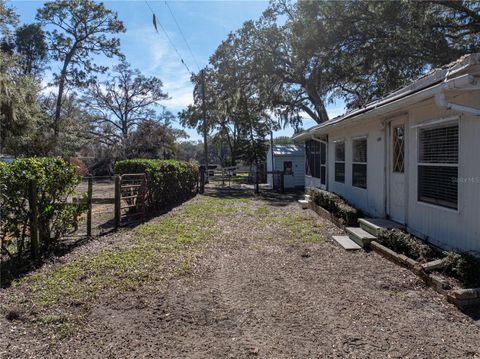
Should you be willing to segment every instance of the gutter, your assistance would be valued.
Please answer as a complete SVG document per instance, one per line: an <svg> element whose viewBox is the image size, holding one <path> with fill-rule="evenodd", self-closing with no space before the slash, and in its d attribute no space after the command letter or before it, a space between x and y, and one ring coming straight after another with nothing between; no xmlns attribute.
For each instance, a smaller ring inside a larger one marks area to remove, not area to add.
<svg viewBox="0 0 480 359"><path fill-rule="evenodd" d="M464 75L448 81L444 82L444 83L439 93L436 93L434 97L436 105L441 108L448 110L453 110L459 112L469 113L480 117L480 109L450 102L446 98L445 90L480 90L480 86L477 82L474 76L470 75Z"/></svg>

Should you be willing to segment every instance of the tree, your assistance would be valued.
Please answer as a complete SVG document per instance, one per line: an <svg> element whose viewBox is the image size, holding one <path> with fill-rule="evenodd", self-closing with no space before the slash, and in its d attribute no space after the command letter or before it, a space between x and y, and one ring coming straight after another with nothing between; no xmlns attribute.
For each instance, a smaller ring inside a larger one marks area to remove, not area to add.
<svg viewBox="0 0 480 359"><path fill-rule="evenodd" d="M13 30L16 26L18 22L18 16L11 7L7 7L4 0L0 0L0 50L5 53L12 53L14 47L13 42Z"/></svg>
<svg viewBox="0 0 480 359"><path fill-rule="evenodd" d="M45 32L49 41L52 60L61 62L60 72L55 74L54 79L58 87L55 112L53 117L54 143L58 141L60 120L64 93L67 85L84 86L91 82L95 73L106 71L106 67L95 64L92 59L92 55L102 54L108 57L120 56L119 45L119 39L107 36L125 31L123 23L117 18L117 14L108 9L101 3L97 3L91 0L58 0L45 3L43 7L37 11L37 19L44 26L53 26L53 30Z"/></svg>
<svg viewBox="0 0 480 359"><path fill-rule="evenodd" d="M164 159L170 159L174 157L176 152L176 148L175 143L179 136L184 137L185 134L175 130L167 124L152 120L147 120L142 122L137 126L136 130L132 132L128 139L128 142L126 146L127 156L129 158L141 158Z"/></svg>
<svg viewBox="0 0 480 359"><path fill-rule="evenodd" d="M45 35L40 25L38 24L27 24L29 25L24 25L16 29L15 38L15 45L16 51L20 56L20 62L23 68L23 74L36 77L44 70L45 63L47 59L47 53L48 49L45 40Z"/></svg>
<svg viewBox="0 0 480 359"><path fill-rule="evenodd" d="M95 82L90 85L83 99L84 103L95 117L95 127L94 134L100 137L102 142L108 145L120 144L126 146L130 133L143 122L156 119L155 106L159 105L160 101L167 99L168 95L162 91L163 84L161 80L155 77L146 77L137 70L133 70L127 62L123 61L118 65L114 67L114 72L104 81L100 83ZM170 121L172 116L169 112L162 112L162 119Z"/></svg>
<svg viewBox="0 0 480 359"><path fill-rule="evenodd" d="M273 139L273 142L274 144L283 145L293 144L294 143L291 137L289 136L278 136Z"/></svg>
<svg viewBox="0 0 480 359"><path fill-rule="evenodd" d="M21 67L15 56L5 53L0 52L0 153L5 151L15 155L22 154L22 150L27 144L32 145L29 140L34 133L38 122L41 116L37 101L38 94L40 89L37 83L27 76L22 76Z"/></svg>

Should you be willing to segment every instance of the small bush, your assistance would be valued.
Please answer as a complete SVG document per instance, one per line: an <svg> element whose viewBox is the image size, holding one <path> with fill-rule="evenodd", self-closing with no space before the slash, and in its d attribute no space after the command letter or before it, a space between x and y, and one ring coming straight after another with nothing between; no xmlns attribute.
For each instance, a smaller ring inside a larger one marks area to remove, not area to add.
<svg viewBox="0 0 480 359"><path fill-rule="evenodd" d="M398 253L419 261L425 261L435 257L435 251L428 245L415 238L415 237L398 229L382 229L377 238L378 242Z"/></svg>
<svg viewBox="0 0 480 359"><path fill-rule="evenodd" d="M445 252L445 257L447 264L445 271L449 274L461 281L464 286L468 288L475 288L480 287L480 258L479 258L467 253L451 252Z"/></svg>
<svg viewBox="0 0 480 359"><path fill-rule="evenodd" d="M342 219L345 225L349 226L353 226L357 225L359 216L359 211L353 207L349 205L340 197L333 193L327 191L312 187L306 189L306 191L311 197L312 201L321 207L327 210L336 216Z"/></svg>
<svg viewBox="0 0 480 359"><path fill-rule="evenodd" d="M147 197L147 207L150 209L159 209L164 206L181 202L189 198L195 193L199 172L197 167L191 163L182 161L166 160L137 159L120 161L115 164L115 174L146 173L148 190Z"/></svg>
<svg viewBox="0 0 480 359"><path fill-rule="evenodd" d="M2 235L16 239L18 252L22 251L26 240L29 236L29 229L31 217L30 191L31 185L35 189L37 204L39 239L40 244L47 247L53 244L64 234L72 229L76 221L78 213L76 208L67 203L67 197L72 194L77 184L77 179L74 166L60 158L50 157L43 158L23 158L15 160L11 163L0 166L0 205L2 209L2 214L0 221Z"/></svg>

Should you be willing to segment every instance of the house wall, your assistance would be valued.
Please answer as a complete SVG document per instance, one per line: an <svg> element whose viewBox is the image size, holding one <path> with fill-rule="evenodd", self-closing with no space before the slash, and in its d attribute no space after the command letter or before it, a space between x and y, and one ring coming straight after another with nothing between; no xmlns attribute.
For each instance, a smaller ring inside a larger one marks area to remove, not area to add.
<svg viewBox="0 0 480 359"><path fill-rule="evenodd" d="M313 177L309 175L305 175L305 187L314 187L323 189L327 189L326 188L325 186L321 184L320 178Z"/></svg>
<svg viewBox="0 0 480 359"><path fill-rule="evenodd" d="M328 182L327 186L328 190L336 193L343 197L350 203L370 216L379 217L385 217L385 185L384 164L385 142L383 125L381 119L376 119L368 121L364 121L360 124L349 126L342 129L332 129L329 133L328 154ZM352 157L353 153L352 144L353 139L366 136L367 138L367 189L352 187ZM335 141L345 140L345 183L335 182Z"/></svg>
<svg viewBox="0 0 480 359"><path fill-rule="evenodd" d="M480 118L470 114L460 114L456 112L443 110L437 107L432 100L411 108L409 112L409 130L410 144L408 148L407 172L409 187L408 193L407 226L411 232L427 239L433 243L447 249L458 249L466 251L480 251ZM434 118L448 117L454 115L460 115L459 124L459 161L458 210L453 210L429 204L418 202L417 182L418 136L418 129L413 126ZM471 92L452 99L455 103L462 103L480 108L480 96L476 92Z"/></svg>
<svg viewBox="0 0 480 359"><path fill-rule="evenodd" d="M446 249L458 249L464 251L480 251L480 118L470 114L464 114L439 108L432 99L412 106L402 111L393 112L388 115L369 120L364 120L357 124L350 123L346 126L328 129L328 175L327 189L340 195L353 205L373 217L386 217L388 213L388 202L389 172L386 161L387 151L385 124L393 119L404 118L407 138L405 153L405 183L406 209L405 224L410 232ZM416 125L435 119L459 115L459 175L458 210L452 210L447 208L419 202L417 189L418 155L418 129ZM352 139L367 135L367 189L352 187ZM334 173L335 160L334 143L338 140L345 140L345 183L335 182ZM449 98L453 102L480 108L480 97L473 92ZM319 179L305 176L305 186L320 187Z"/></svg>

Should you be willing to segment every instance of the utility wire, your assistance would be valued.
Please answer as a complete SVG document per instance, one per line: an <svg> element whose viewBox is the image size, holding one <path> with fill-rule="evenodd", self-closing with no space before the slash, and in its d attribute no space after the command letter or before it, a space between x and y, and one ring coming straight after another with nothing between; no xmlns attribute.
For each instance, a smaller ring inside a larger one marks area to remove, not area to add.
<svg viewBox="0 0 480 359"><path fill-rule="evenodd" d="M182 57L180 53L176 47L168 34L162 24L158 21L155 13L151 7L147 0L144 1L152 13L153 15L153 23L155 28L158 34L158 30L156 25L158 22L158 24L164 33L170 44L177 54L180 59L182 63L189 73L193 75L193 72L191 71L186 63Z"/></svg>
<svg viewBox="0 0 480 359"><path fill-rule="evenodd" d="M167 1L164 2L170 13L182 37L189 51L191 56L195 63L197 67L198 71L200 71L200 66L199 66L197 61L186 38L176 18Z"/></svg>

